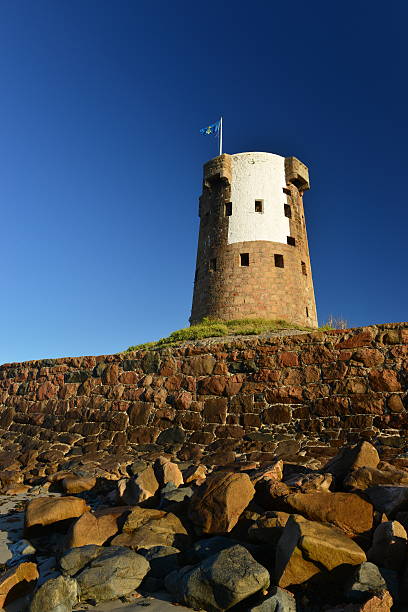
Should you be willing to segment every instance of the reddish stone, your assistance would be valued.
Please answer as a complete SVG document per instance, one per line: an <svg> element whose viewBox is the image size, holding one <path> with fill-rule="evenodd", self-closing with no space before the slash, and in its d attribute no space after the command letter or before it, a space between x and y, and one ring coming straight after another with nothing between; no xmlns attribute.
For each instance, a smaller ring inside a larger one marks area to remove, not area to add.
<svg viewBox="0 0 408 612"><path fill-rule="evenodd" d="M281 378L282 372L281 370L276 370L262 369L260 370L254 374L253 379L256 381L274 382L278 382Z"/></svg>
<svg viewBox="0 0 408 612"><path fill-rule="evenodd" d="M253 395L244 395L240 394L240 395L234 397L230 399L230 403L229 412L238 413L254 412L254 402Z"/></svg>
<svg viewBox="0 0 408 612"><path fill-rule="evenodd" d="M199 380L198 385L198 393L205 395L215 395L219 396L223 395L226 385L226 377L222 376L212 376Z"/></svg>
<svg viewBox="0 0 408 612"><path fill-rule="evenodd" d="M39 401L41 401L47 399L51 399L57 396L57 388L48 381L46 381L39 386L37 392L37 397Z"/></svg>
<svg viewBox="0 0 408 612"><path fill-rule="evenodd" d="M375 391L401 391L401 386L398 381L397 374L394 370L371 370L369 373L369 379L371 388Z"/></svg>
<svg viewBox="0 0 408 612"><path fill-rule="evenodd" d="M181 391L177 396L175 400L175 404L177 408L179 408L183 410L189 410L190 407L192 402L192 394L189 392L185 391Z"/></svg>
<svg viewBox="0 0 408 612"><path fill-rule="evenodd" d="M119 370L119 366L116 364L109 364L103 371L101 376L103 384L116 384L118 381Z"/></svg>
<svg viewBox="0 0 408 612"><path fill-rule="evenodd" d="M308 365L315 364L330 363L336 360L337 354L335 351L329 349L322 345L319 345L306 350L301 354L303 364Z"/></svg>
<svg viewBox="0 0 408 612"><path fill-rule="evenodd" d="M367 348L363 349L359 349L353 353L352 358L355 361L361 362L364 366L369 367L377 366L383 364L384 360L384 355L377 349L372 349Z"/></svg>
<svg viewBox="0 0 408 612"><path fill-rule="evenodd" d="M156 439L158 437L159 431L157 428L139 426L134 429L128 428L126 434L127 432L128 441L131 443L142 444L146 444L153 443Z"/></svg>
<svg viewBox="0 0 408 612"><path fill-rule="evenodd" d="M302 387L298 386L286 386L288 387L277 388L279 389L266 390L265 395L266 401L271 404L275 403L296 404L303 403L303 391Z"/></svg>
<svg viewBox="0 0 408 612"><path fill-rule="evenodd" d="M317 382L320 380L321 376L320 370L318 366L315 366L311 365L313 366L308 366L304 367L305 382L308 383L312 383Z"/></svg>
<svg viewBox="0 0 408 612"><path fill-rule="evenodd" d="M343 379L347 373L348 368L343 361L339 361L334 363L322 366L322 376L324 380L332 380Z"/></svg>
<svg viewBox="0 0 408 612"><path fill-rule="evenodd" d="M204 402L203 416L204 420L208 423L218 423L225 424L226 420L227 406L227 399L223 398L216 398L212 399L209 399Z"/></svg>
<svg viewBox="0 0 408 612"><path fill-rule="evenodd" d="M319 416L346 415L349 411L349 402L348 398L338 397L333 396L333 397L324 398L320 398L316 400L313 404L313 413Z"/></svg>
<svg viewBox="0 0 408 612"><path fill-rule="evenodd" d="M152 404L144 402L133 402L130 406L128 410L129 419L129 423L131 426L142 425L147 425L152 409Z"/></svg>
<svg viewBox="0 0 408 612"><path fill-rule="evenodd" d="M390 411L398 413L403 411L404 409L404 404L403 404L401 396L397 395L392 395L388 398L387 403L387 405Z"/></svg>
<svg viewBox="0 0 408 612"><path fill-rule="evenodd" d="M138 375L133 371L126 371L121 374L119 378L119 381L124 384L136 384L136 383L138 379Z"/></svg>
<svg viewBox="0 0 408 612"><path fill-rule="evenodd" d="M245 431L242 426L236 425L223 425L225 426L220 426L216 428L215 433L218 438L226 438L241 439L245 435Z"/></svg>
<svg viewBox="0 0 408 612"><path fill-rule="evenodd" d="M196 430L200 428L202 424L202 418L201 413L188 411L183 411L178 413L176 419L176 423L180 424L185 430L192 431Z"/></svg>
<svg viewBox="0 0 408 612"><path fill-rule="evenodd" d="M370 345L374 338L374 334L370 329L366 329L366 330L356 333L346 340L345 340L337 345L337 348L343 349L346 348L350 348L361 347L365 346Z"/></svg>
<svg viewBox="0 0 408 612"><path fill-rule="evenodd" d="M267 424L274 424L289 423L291 420L291 410L289 406L273 406L275 407L268 408L263 411L262 417L262 421Z"/></svg>
<svg viewBox="0 0 408 612"><path fill-rule="evenodd" d="M241 416L241 422L244 427L255 427L257 428L261 426L261 420L259 414L250 413L246 413Z"/></svg>
<svg viewBox="0 0 408 612"><path fill-rule="evenodd" d="M299 361L297 353L291 352L283 352L278 355L279 362L281 366L297 366L299 365Z"/></svg>

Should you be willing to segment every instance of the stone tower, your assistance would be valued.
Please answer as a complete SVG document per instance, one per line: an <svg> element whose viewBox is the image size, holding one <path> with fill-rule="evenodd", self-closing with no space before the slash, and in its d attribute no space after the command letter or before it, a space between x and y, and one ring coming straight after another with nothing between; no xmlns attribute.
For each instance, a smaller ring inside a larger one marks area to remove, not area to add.
<svg viewBox="0 0 408 612"><path fill-rule="evenodd" d="M302 197L304 191L309 189L308 167L294 157L285 158L276 154L261 152L249 152L232 155L224 154L211 160L204 165L203 189L199 206L200 225L192 309L190 324L198 323L205 316L226 320L244 318L284 319L294 323L317 328L317 317Z"/></svg>

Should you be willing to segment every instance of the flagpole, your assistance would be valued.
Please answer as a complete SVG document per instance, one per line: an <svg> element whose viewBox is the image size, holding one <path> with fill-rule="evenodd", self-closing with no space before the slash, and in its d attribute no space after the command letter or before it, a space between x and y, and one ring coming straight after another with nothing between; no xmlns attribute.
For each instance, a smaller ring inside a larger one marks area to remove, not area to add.
<svg viewBox="0 0 408 612"><path fill-rule="evenodd" d="M219 146L219 154L221 157L222 153L222 132L223 120L221 115L220 124L220 129Z"/></svg>

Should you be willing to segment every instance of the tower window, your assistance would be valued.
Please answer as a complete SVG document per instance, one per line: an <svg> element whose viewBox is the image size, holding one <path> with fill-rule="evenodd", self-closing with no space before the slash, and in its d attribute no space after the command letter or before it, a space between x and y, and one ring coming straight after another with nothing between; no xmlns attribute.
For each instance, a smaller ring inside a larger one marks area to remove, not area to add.
<svg viewBox="0 0 408 612"><path fill-rule="evenodd" d="M225 203L225 216L231 216L232 214L232 202L229 202Z"/></svg>
<svg viewBox="0 0 408 612"><path fill-rule="evenodd" d="M288 195L291 195L291 193L290 189L287 188L283 188L283 192Z"/></svg>
<svg viewBox="0 0 408 612"><path fill-rule="evenodd" d="M284 268L284 259L283 255L279 254L275 254L274 256L275 266L277 267Z"/></svg>
<svg viewBox="0 0 408 612"><path fill-rule="evenodd" d="M291 218L292 218L292 214L291 207L289 204L284 204L284 213L286 217Z"/></svg>
<svg viewBox="0 0 408 612"><path fill-rule="evenodd" d="M217 268L217 262L216 258L211 258L209 264L209 269L211 272L215 272Z"/></svg>
<svg viewBox="0 0 408 612"><path fill-rule="evenodd" d="M255 212L258 213L263 213L263 200L255 200Z"/></svg>
<svg viewBox="0 0 408 612"><path fill-rule="evenodd" d="M294 237L288 236L287 237L287 244L293 246L297 245L296 244L296 241Z"/></svg>
<svg viewBox="0 0 408 612"><path fill-rule="evenodd" d="M306 276L307 274L306 266L305 262L301 261L303 262L301 262L302 274Z"/></svg>
<svg viewBox="0 0 408 612"><path fill-rule="evenodd" d="M240 256L240 265L245 267L249 266L249 253L241 253Z"/></svg>
<svg viewBox="0 0 408 612"><path fill-rule="evenodd" d="M309 315L309 311L307 306L306 308L306 316L308 319Z"/></svg>

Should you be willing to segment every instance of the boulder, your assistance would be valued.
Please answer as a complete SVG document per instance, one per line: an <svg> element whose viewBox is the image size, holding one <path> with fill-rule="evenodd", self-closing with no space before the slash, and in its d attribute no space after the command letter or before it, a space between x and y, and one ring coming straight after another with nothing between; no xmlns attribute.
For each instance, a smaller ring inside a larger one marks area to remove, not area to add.
<svg viewBox="0 0 408 612"><path fill-rule="evenodd" d="M357 566L352 578L346 586L344 593L346 601L351 602L365 602L368 598L368 597L379 593L386 588L386 583L377 566L370 562L363 562L361 565Z"/></svg>
<svg viewBox="0 0 408 612"><path fill-rule="evenodd" d="M275 547L279 539L290 515L288 513L276 511L272 511L266 513L259 518L255 520L253 524L248 529L248 535L251 540L258 543L267 544Z"/></svg>
<svg viewBox="0 0 408 612"><path fill-rule="evenodd" d="M216 554L225 549L239 544L240 543L236 540L222 536L214 536L214 537L202 539L196 542L192 548L186 552L186 556L187 562L192 565L199 563L207 558Z"/></svg>
<svg viewBox="0 0 408 612"><path fill-rule="evenodd" d="M254 496L255 490L247 474L241 473L219 472L210 476L197 490L191 499L189 509L189 518L202 533L220 533L232 531L240 516Z"/></svg>
<svg viewBox="0 0 408 612"><path fill-rule="evenodd" d="M408 486L408 474L405 470L400 470L382 461L377 468L363 467L357 469L351 472L344 480L344 486L351 489L355 489L364 490L370 487L378 485L399 485Z"/></svg>
<svg viewBox="0 0 408 612"><path fill-rule="evenodd" d="M144 557L127 548L117 547L112 546L107 548L100 554L90 562L90 564L78 574L77 578L80 594L81 601L91 600L97 602L115 599L126 595L136 590L149 570L149 563Z"/></svg>
<svg viewBox="0 0 408 612"><path fill-rule="evenodd" d="M407 548L407 534L403 526L398 521L386 521L379 524L375 530L372 541L372 545L367 554L367 559L380 567L396 571L400 570L404 564Z"/></svg>
<svg viewBox="0 0 408 612"><path fill-rule="evenodd" d="M156 546L146 549L142 549L138 552L149 562L150 566L149 576L164 579L165 576L171 572L179 569L180 561L180 551L174 547L168 546Z"/></svg>
<svg viewBox="0 0 408 612"><path fill-rule="evenodd" d="M312 520L331 523L338 527L348 535L353 536L367 532L372 528L373 522L373 509L372 505L357 495L350 493L343 493L319 492L317 493L297 493L289 495L286 499L286 502L291 509L296 512L303 515Z"/></svg>
<svg viewBox="0 0 408 612"><path fill-rule="evenodd" d="M118 492L121 502L126 505L136 505L153 496L159 488L159 484L155 476L154 469L150 466L141 471L131 479L125 479L118 481Z"/></svg>
<svg viewBox="0 0 408 612"><path fill-rule="evenodd" d="M34 590L39 575L37 565L31 562L23 562L18 565L13 567L4 573L0 578L0 608L20 597L21 597Z"/></svg>
<svg viewBox="0 0 408 612"><path fill-rule="evenodd" d="M268 596L259 603L247 609L246 612L296 612L296 601L294 596L288 591L279 587L274 587L269 590Z"/></svg>
<svg viewBox="0 0 408 612"><path fill-rule="evenodd" d="M190 543L190 538L185 528L179 518L172 513L166 513L162 512L163 516L149 519L139 527L134 530L129 532L129 527L126 523L123 529L123 533L115 537L111 543L116 546L126 546L136 550L143 548L155 546L173 546L181 550L189 547Z"/></svg>
<svg viewBox="0 0 408 612"><path fill-rule="evenodd" d="M166 512L161 510L143 508L139 506L132 508L125 521L121 530L126 533L131 533L142 526L149 522L149 521L158 519L166 516Z"/></svg>
<svg viewBox="0 0 408 612"><path fill-rule="evenodd" d="M310 473L308 474L294 474L289 479L285 480L285 484L291 488L294 488L298 490L302 493L306 493L322 491L328 492L333 480L332 474L328 473L320 474L322 473Z"/></svg>
<svg viewBox="0 0 408 612"><path fill-rule="evenodd" d="M194 482L200 484L206 479L207 475L207 466L199 464L201 465L193 465L186 469L183 473L183 479L186 484Z"/></svg>
<svg viewBox="0 0 408 612"><path fill-rule="evenodd" d="M25 516L25 528L28 529L34 526L44 526L68 519L77 518L90 509L82 498L68 496L56 498L50 497L44 497L36 498L30 501L27 506Z"/></svg>
<svg viewBox="0 0 408 612"><path fill-rule="evenodd" d="M74 548L63 555L60 560L60 566L64 573L70 576L74 576L78 573L89 563L105 551L106 549L101 546L91 545Z"/></svg>
<svg viewBox="0 0 408 612"><path fill-rule="evenodd" d="M277 585L284 588L291 585L304 583L313 576L324 570L330 571L342 564L357 565L367 560L363 550L353 541L336 528L327 526L320 523L308 520L300 516L291 515L288 520L278 543L276 552L275 575Z"/></svg>
<svg viewBox="0 0 408 612"><path fill-rule="evenodd" d="M378 512L386 514L388 517L392 518L394 514L401 510L405 510L408 506L408 487L400 486L379 486L368 487L365 491L365 495L373 505Z"/></svg>
<svg viewBox="0 0 408 612"><path fill-rule="evenodd" d="M87 491L93 489L96 483L96 478L92 477L82 477L73 474L62 479L61 484L63 489L65 493L70 494L76 494Z"/></svg>
<svg viewBox="0 0 408 612"><path fill-rule="evenodd" d="M255 498L255 502L267 510L285 511L287 509L286 502L286 498L291 492L291 491L287 484L278 480L269 478L263 478L258 480L255 486L256 491Z"/></svg>
<svg viewBox="0 0 408 612"><path fill-rule="evenodd" d="M67 576L59 575L44 582L35 593L29 608L30 612L72 612L73 607L78 603L78 586L76 580Z"/></svg>
<svg viewBox="0 0 408 612"><path fill-rule="evenodd" d="M272 463L257 469L250 473L251 482L255 485L259 480L265 479L282 480L283 474L283 462L281 459Z"/></svg>
<svg viewBox="0 0 408 612"><path fill-rule="evenodd" d="M161 491L160 500L160 508L164 508L175 503L181 503L186 500L192 497L193 493L193 489L190 487L176 487L171 481L165 485Z"/></svg>
<svg viewBox="0 0 408 612"><path fill-rule="evenodd" d="M112 537L117 534L120 528L119 524L130 508L126 507L109 508L98 511L93 514L89 512L84 513L71 527L67 535L67 548L79 547L92 544L97 545L103 545Z"/></svg>
<svg viewBox="0 0 408 612"><path fill-rule="evenodd" d="M176 574L178 596L188 606L195 609L201 609L207 612L215 612L227 610L252 595L269 587L269 573L266 568L256 562L249 552L243 546L237 545L221 551L207 558L199 565L191 569L185 568Z"/></svg>
<svg viewBox="0 0 408 612"><path fill-rule="evenodd" d="M179 468L175 463L171 462L168 458L161 456L155 461L154 466L154 472L160 486L163 486L170 482L171 482L177 487L184 483L182 474Z"/></svg>
<svg viewBox="0 0 408 612"><path fill-rule="evenodd" d="M323 471L331 473L336 479L343 480L346 475L351 471L361 467L369 467L376 468L380 460L377 450L372 444L366 441L363 441L351 447L347 446L342 448L338 454L336 455L324 466Z"/></svg>

